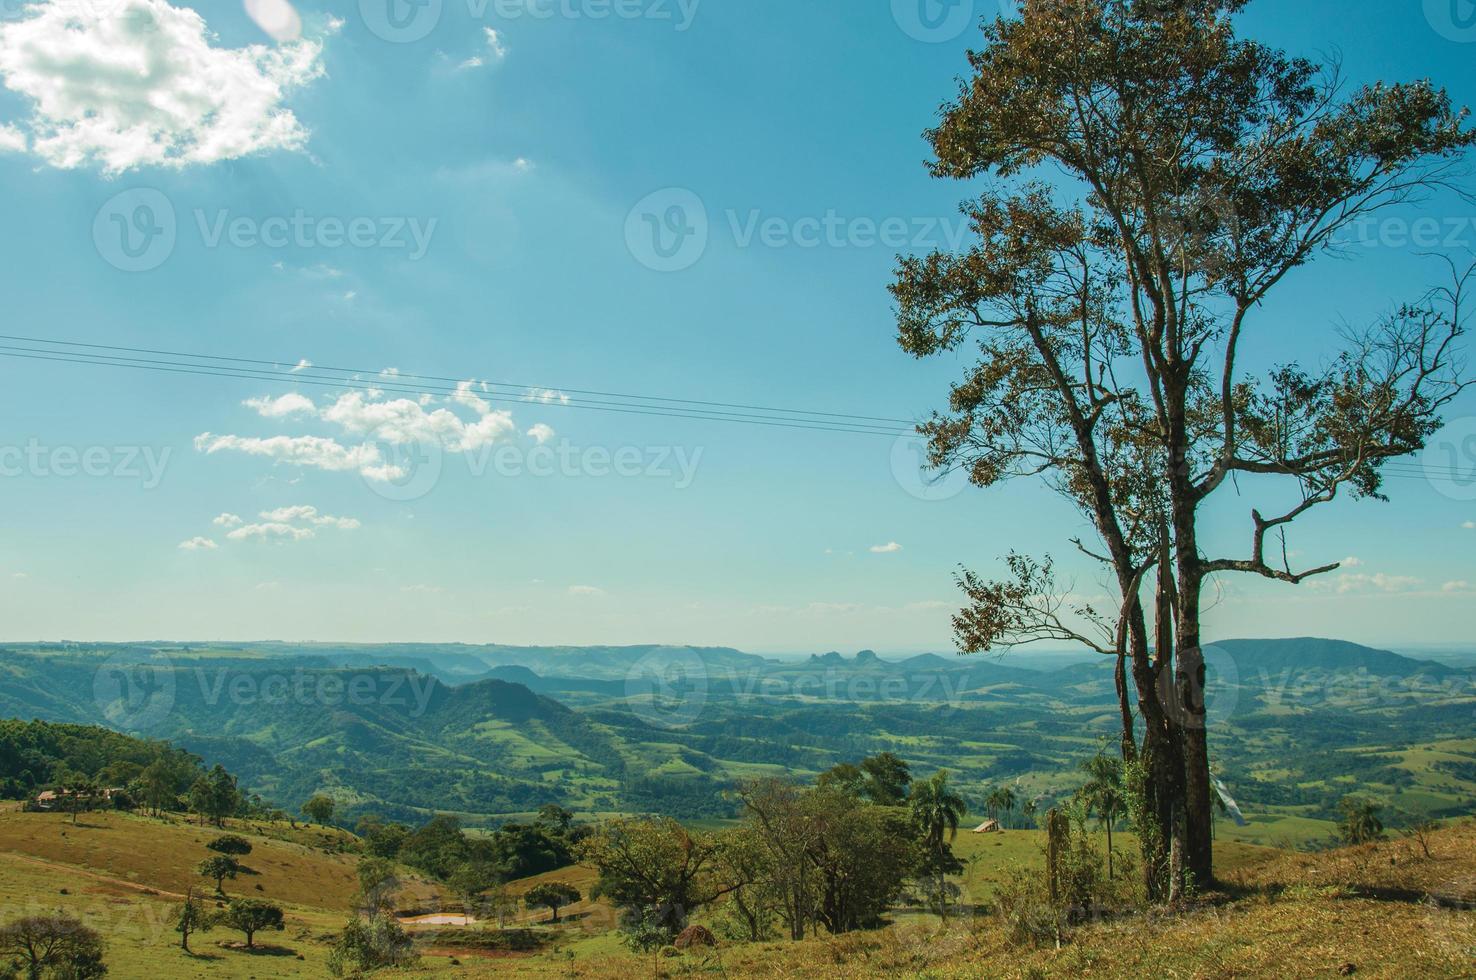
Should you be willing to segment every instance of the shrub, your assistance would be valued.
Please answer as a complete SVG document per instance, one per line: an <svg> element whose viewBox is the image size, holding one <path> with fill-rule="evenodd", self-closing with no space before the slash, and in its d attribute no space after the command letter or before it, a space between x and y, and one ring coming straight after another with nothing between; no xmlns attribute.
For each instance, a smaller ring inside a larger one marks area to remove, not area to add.
<svg viewBox="0 0 1476 980"><path fill-rule="evenodd" d="M328 960L329 969L335 976L368 972L382 968L411 965L419 958L413 948L413 941L396 920L388 916L375 916L368 919L355 919L346 924L334 946Z"/></svg>

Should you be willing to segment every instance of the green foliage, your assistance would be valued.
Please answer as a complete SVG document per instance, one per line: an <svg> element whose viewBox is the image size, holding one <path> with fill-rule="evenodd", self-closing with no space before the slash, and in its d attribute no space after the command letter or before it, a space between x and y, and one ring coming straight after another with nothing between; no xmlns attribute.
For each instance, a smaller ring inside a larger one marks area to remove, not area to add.
<svg viewBox="0 0 1476 980"><path fill-rule="evenodd" d="M550 909L552 913L552 922L559 922L558 913L560 908L579 901L582 897L580 891L571 885L560 882L539 884L524 894L524 903L531 908L541 907Z"/></svg>
<svg viewBox="0 0 1476 980"><path fill-rule="evenodd" d="M231 902L219 918L220 923L245 935L247 948L254 948L254 939L257 932L268 930L282 931L285 927L284 913L281 907L263 900L253 899L238 899Z"/></svg>
<svg viewBox="0 0 1476 980"><path fill-rule="evenodd" d="M20 917L0 927L0 964L11 959L16 960L32 980L50 976L59 980L92 980L106 975L108 971L103 960L105 949L101 935L65 912Z"/></svg>
<svg viewBox="0 0 1476 980"><path fill-rule="evenodd" d="M245 838L238 835L222 835L206 844L207 849L226 855L240 857L246 856L252 853L253 845Z"/></svg>
<svg viewBox="0 0 1476 980"><path fill-rule="evenodd" d="M222 827L226 818L235 815L242 805L243 799L237 785L237 780L218 763L208 772L200 776L191 786L189 792L190 807L203 819L209 819L218 827Z"/></svg>
<svg viewBox="0 0 1476 980"><path fill-rule="evenodd" d="M355 907L366 916L373 916L393 909L400 882L393 862L384 858L366 856L361 858L357 866L356 872L360 888L355 898Z"/></svg>
<svg viewBox="0 0 1476 980"><path fill-rule="evenodd" d="M891 752L884 752L862 760L859 767L866 775L865 794L875 803L886 806L896 806L905 803L912 779L909 766L906 762Z"/></svg>
<svg viewBox="0 0 1476 980"><path fill-rule="evenodd" d="M302 805L302 813L312 821L320 825L327 825L333 818L336 807L334 800L329 796L322 794L316 794Z"/></svg>
<svg viewBox="0 0 1476 980"><path fill-rule="evenodd" d="M965 801L948 786L948 770L940 770L931 777L913 785L910 801L910 813L915 826L922 837L923 861L920 871L930 882L930 896L936 911L946 918L949 899L946 875L961 873L963 866L952 852L951 842L956 836L960 822L968 810Z"/></svg>
<svg viewBox="0 0 1476 980"><path fill-rule="evenodd" d="M719 897L724 890L713 874L722 845L713 835L689 831L672 818L618 819L603 826L581 846L581 859L599 872L596 896L603 896L622 909L630 921L652 921L672 936L684 928L690 915Z"/></svg>
<svg viewBox="0 0 1476 980"><path fill-rule="evenodd" d="M214 880L217 894L223 894L223 881L227 879L235 880L243 868L235 858L225 855L217 855L206 858L196 869L201 876Z"/></svg>
<svg viewBox="0 0 1476 980"><path fill-rule="evenodd" d="M328 959L328 968L334 976L355 975L385 968L413 966L418 959L412 939L392 916L376 915L366 918L354 918L347 923L336 940Z"/></svg>
<svg viewBox="0 0 1476 980"><path fill-rule="evenodd" d="M197 932L209 931L215 924L215 917L203 904L195 900L193 890L189 890L183 904L177 908L174 917L174 930L181 934L181 947L186 953L190 952L189 942L190 936Z"/></svg>
<svg viewBox="0 0 1476 980"><path fill-rule="evenodd" d="M1349 796L1342 800L1339 806L1342 817L1338 826L1339 837L1344 843L1352 845L1363 844L1382 839L1385 835L1384 826L1378 814L1383 810L1382 806L1366 798L1358 796Z"/></svg>

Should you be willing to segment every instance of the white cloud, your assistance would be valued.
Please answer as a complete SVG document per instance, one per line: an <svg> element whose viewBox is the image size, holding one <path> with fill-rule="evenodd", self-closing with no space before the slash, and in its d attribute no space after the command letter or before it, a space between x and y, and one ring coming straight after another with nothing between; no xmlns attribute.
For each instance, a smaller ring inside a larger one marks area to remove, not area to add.
<svg viewBox="0 0 1476 980"><path fill-rule="evenodd" d="M871 553L878 554L889 554L901 552L904 548L898 543L894 541L883 545L873 546L869 549Z"/></svg>
<svg viewBox="0 0 1476 980"><path fill-rule="evenodd" d="M1350 594L1376 592L1383 593L1401 593L1416 590L1422 583L1422 579L1411 576L1389 575L1382 573L1367 574L1363 573L1350 573L1324 579L1313 578L1309 583L1313 588L1323 591L1333 591L1339 594Z"/></svg>
<svg viewBox="0 0 1476 980"><path fill-rule="evenodd" d="M31 116L25 121L32 152L52 166L68 170L95 163L110 174L147 166L181 167L209 164L277 150L299 151L307 144L308 132L284 102L287 93L324 75L321 40L301 40L279 46L255 45L235 49L212 46L213 36L199 12L158 0L120 0L106 5L47 0L27 8L31 15L0 25L0 76L8 89L31 100Z"/></svg>
<svg viewBox="0 0 1476 980"><path fill-rule="evenodd" d="M386 462L377 447L371 444L347 447L330 438L311 436L278 436L263 438L205 433L195 438L195 448L207 455L229 451L270 458L290 464L334 472L359 472L368 479L391 480L402 478L405 474L401 467Z"/></svg>
<svg viewBox="0 0 1476 980"><path fill-rule="evenodd" d="M28 148L28 141L26 135L19 129L10 125L0 124L0 153L25 153Z"/></svg>
<svg viewBox="0 0 1476 980"><path fill-rule="evenodd" d="M468 399L474 399L486 408L485 412L477 408L481 418L469 423L444 407L427 412L421 403L403 398L386 401L374 400L359 392L343 394L333 405L321 411L321 418L356 435L366 435L398 445L414 443L438 443L450 452L474 452L517 431L511 416L507 411L493 411L468 391L452 397L464 405Z"/></svg>
<svg viewBox="0 0 1476 980"><path fill-rule="evenodd" d="M298 363L291 369L289 373L298 373L309 369L314 366L312 362L306 359L300 359Z"/></svg>
<svg viewBox="0 0 1476 980"><path fill-rule="evenodd" d="M311 528L305 528L279 522L246 524L228 533L227 537L231 540L238 541L248 540L254 538L298 541L315 537L316 532Z"/></svg>
<svg viewBox="0 0 1476 980"><path fill-rule="evenodd" d="M218 548L217 543L211 539L197 536L189 540L180 543L177 547L181 550L193 551L200 550L214 550Z"/></svg>
<svg viewBox="0 0 1476 980"><path fill-rule="evenodd" d="M1441 590L1446 593L1468 593L1476 590L1469 581L1463 580L1457 580L1444 583Z"/></svg>
<svg viewBox="0 0 1476 980"><path fill-rule="evenodd" d="M416 585L405 586L400 589L401 593L412 594L432 595L444 593L444 589L438 586L418 584Z"/></svg>
<svg viewBox="0 0 1476 980"><path fill-rule="evenodd" d="M1462 529L1472 530L1476 530L1476 521L1467 521L1462 524Z"/></svg>
<svg viewBox="0 0 1476 980"><path fill-rule="evenodd" d="M300 522L322 527L334 527L341 530L356 530L362 526L360 521L354 518L338 517L321 513L313 506L299 505L261 512L260 517L267 522L276 523Z"/></svg>
<svg viewBox="0 0 1476 980"><path fill-rule="evenodd" d="M925 612L936 611L954 608L956 604L946 602L939 600L926 600L907 604L903 607L904 611L913 612Z"/></svg>
<svg viewBox="0 0 1476 980"><path fill-rule="evenodd" d="M227 512L220 515L215 518L212 523L217 526L228 528L239 527L244 523L243 519L237 515Z"/></svg>
<svg viewBox="0 0 1476 980"><path fill-rule="evenodd" d="M1345 558L1340 562L1340 566L1344 568L1353 568L1363 566L1363 560L1355 556L1350 556Z"/></svg>
<svg viewBox="0 0 1476 980"><path fill-rule="evenodd" d="M287 0L244 0L245 11L263 31L278 42L289 42L298 40L301 36L302 28L301 16Z"/></svg>
<svg viewBox="0 0 1476 980"><path fill-rule="evenodd" d="M23 572L15 572L11 574L11 578L17 580L25 580L30 578L29 573Z"/></svg>
<svg viewBox="0 0 1476 980"><path fill-rule="evenodd" d="M546 403L558 403L562 405L570 404L569 396L556 390L535 388L529 390L526 397L530 400Z"/></svg>
<svg viewBox="0 0 1476 980"><path fill-rule="evenodd" d="M528 430L526 435L534 440L541 445L546 444L554 439L556 435L555 429L543 423L537 423Z"/></svg>
<svg viewBox="0 0 1476 980"><path fill-rule="evenodd" d="M252 409L265 418L278 419L300 414L314 414L317 408L310 399L298 393L288 393L276 398L262 397L248 399L242 404Z"/></svg>
<svg viewBox="0 0 1476 980"><path fill-rule="evenodd" d="M483 67L489 63L499 63L506 58L507 49L499 32L491 28L484 28L485 51L466 58L457 67L462 70L470 70Z"/></svg>
<svg viewBox="0 0 1476 980"><path fill-rule="evenodd" d="M603 589L597 587L585 585L575 585L569 587L568 591L571 596L584 597L601 597L607 594Z"/></svg>

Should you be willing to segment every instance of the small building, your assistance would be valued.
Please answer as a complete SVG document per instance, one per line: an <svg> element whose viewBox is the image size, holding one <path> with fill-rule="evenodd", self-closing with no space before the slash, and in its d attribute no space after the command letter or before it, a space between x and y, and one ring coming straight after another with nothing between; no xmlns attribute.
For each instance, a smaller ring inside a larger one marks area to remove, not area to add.
<svg viewBox="0 0 1476 980"><path fill-rule="evenodd" d="M985 821L976 827L972 832L981 834L986 833L999 833L1004 831L997 820L990 819Z"/></svg>

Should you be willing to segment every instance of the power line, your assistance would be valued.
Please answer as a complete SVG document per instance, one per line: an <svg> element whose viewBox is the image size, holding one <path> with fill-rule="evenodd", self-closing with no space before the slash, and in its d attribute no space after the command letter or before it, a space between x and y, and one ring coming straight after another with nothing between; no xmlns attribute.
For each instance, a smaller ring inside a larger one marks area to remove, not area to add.
<svg viewBox="0 0 1476 980"><path fill-rule="evenodd" d="M457 389L410 388L389 383L357 381L353 379L318 379L273 372L255 372L179 362L137 363L142 359L120 359L58 351L40 351L28 348L0 347L1 357L242 380L288 382L298 385L376 392L389 391L406 394L454 395ZM828 423L823 420L773 416L744 416L733 413L712 412L704 414L639 404L621 405L556 400L544 401L531 396L515 397L473 391L473 395L488 401L658 417L725 422L820 431L885 436L891 438L914 434L907 430Z"/></svg>
<svg viewBox="0 0 1476 980"><path fill-rule="evenodd" d="M564 386L485 381L475 381L476 384L497 388L512 388L527 391L555 391L606 398L614 398L724 409L734 409L775 413L786 416L811 416L857 422L875 422L912 426L913 420L842 413L781 408L739 403L731 403L571 388ZM276 373L289 362L282 360L270 360L56 340L24 336L0 334L0 339L27 343L143 354L240 364L271 365ZM309 364L300 371L335 372L350 375L383 377L382 372L366 369ZM469 379L442 376L396 373L395 378L460 384Z"/></svg>

